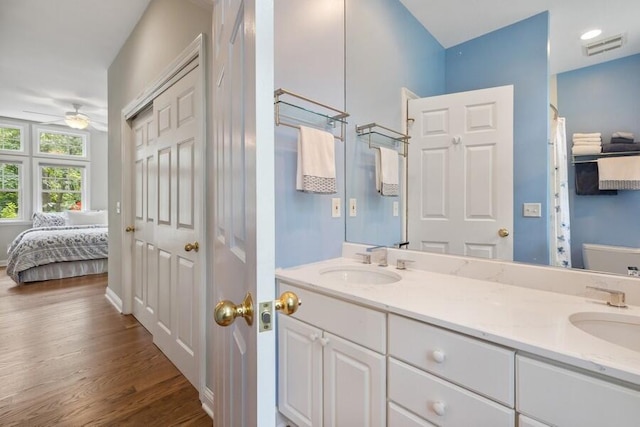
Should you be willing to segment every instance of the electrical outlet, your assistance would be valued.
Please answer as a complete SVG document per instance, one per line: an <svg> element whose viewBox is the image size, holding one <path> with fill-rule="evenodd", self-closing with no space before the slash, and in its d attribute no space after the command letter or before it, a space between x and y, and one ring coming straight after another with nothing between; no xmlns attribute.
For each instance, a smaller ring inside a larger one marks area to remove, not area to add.
<svg viewBox="0 0 640 427"><path fill-rule="evenodd" d="M341 199L339 198L332 198L332 216L333 218L337 218L341 216L341 202L340 204Z"/></svg>
<svg viewBox="0 0 640 427"><path fill-rule="evenodd" d="M526 217L541 217L541 203L524 203L523 206L523 216Z"/></svg>
<svg viewBox="0 0 640 427"><path fill-rule="evenodd" d="M395 217L399 216L399 203L398 201L394 201L393 204L393 216Z"/></svg>
<svg viewBox="0 0 640 427"><path fill-rule="evenodd" d="M349 201L349 216L352 217L356 217L357 213L357 206L356 199L354 198L350 198Z"/></svg>

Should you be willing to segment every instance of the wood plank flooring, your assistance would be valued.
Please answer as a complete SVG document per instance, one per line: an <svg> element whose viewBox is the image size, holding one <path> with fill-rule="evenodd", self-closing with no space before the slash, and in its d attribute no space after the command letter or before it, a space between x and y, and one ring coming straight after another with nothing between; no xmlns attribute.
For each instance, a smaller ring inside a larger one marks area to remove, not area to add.
<svg viewBox="0 0 640 427"><path fill-rule="evenodd" d="M36 283L18 286L0 268L0 426L171 426L175 425L212 426L212 421L202 409L196 390L152 342L152 337L132 316L119 314L105 297L107 275L98 275Z"/></svg>

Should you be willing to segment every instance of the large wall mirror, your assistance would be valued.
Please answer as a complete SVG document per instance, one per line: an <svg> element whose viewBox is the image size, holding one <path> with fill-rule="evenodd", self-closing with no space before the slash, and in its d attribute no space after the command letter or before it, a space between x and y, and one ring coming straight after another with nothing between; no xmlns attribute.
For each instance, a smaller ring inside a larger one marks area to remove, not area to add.
<svg viewBox="0 0 640 427"><path fill-rule="evenodd" d="M387 246L409 239L411 249L430 250L418 241L411 241L411 222L406 212L429 203L411 191L411 186L420 185L420 177L412 173L411 166L423 161L433 169L438 167L410 141L409 159L398 156L401 178L399 196L382 196L375 187L376 154L365 137L356 135L355 127L374 122L402 133L414 132L415 121L407 122L406 100L505 86L513 87L513 145L512 164L507 167L491 156L484 157L492 176L463 176L467 183L512 180L512 218L507 230L512 250L509 259L519 262L558 265L553 253L564 249L555 230L555 184L552 165L555 124L550 103L557 107L566 124L569 221L571 232L571 260L574 267L583 268L582 243L640 247L640 191L620 191L616 194L577 195L575 187L575 167L571 158L571 134L582 132L600 132L605 143L615 131L633 132L640 141L640 26L633 17L640 16L640 3L630 0L603 3L595 0L583 1L579 5L553 0L528 2L524 10L509 10L511 6L495 3L495 11L485 1L477 11L463 1L429 2L418 0L346 0L346 108L351 114L345 154L346 210L346 241ZM593 56L584 55L586 42L580 40L581 33L597 26L604 31L595 41L622 35L622 47ZM482 251L469 250L461 254L485 256ZM495 235L498 240L501 226L497 223ZM480 109L479 118L489 116ZM461 206L469 206L468 196ZM348 207L356 204L353 215Z"/></svg>

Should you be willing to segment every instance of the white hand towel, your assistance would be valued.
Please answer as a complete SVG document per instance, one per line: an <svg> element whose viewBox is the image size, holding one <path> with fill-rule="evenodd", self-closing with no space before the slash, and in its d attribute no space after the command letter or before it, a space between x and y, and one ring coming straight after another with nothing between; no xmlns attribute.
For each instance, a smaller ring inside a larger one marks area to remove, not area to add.
<svg viewBox="0 0 640 427"><path fill-rule="evenodd" d="M575 145L600 145L602 142L600 138L574 138L572 141L574 146Z"/></svg>
<svg viewBox="0 0 640 427"><path fill-rule="evenodd" d="M640 156L626 156L624 157L601 158L597 160L598 165L599 183L599 189L604 190L614 189L625 190L640 190Z"/></svg>
<svg viewBox="0 0 640 427"><path fill-rule="evenodd" d="M296 189L304 192L330 194L336 193L335 145L334 137L331 133L316 129L303 126L300 126L298 143L297 166Z"/></svg>
<svg viewBox="0 0 640 427"><path fill-rule="evenodd" d="M572 148L572 153L574 156L577 155L588 155L599 154L601 151L601 145L597 144L599 145L574 145Z"/></svg>
<svg viewBox="0 0 640 427"><path fill-rule="evenodd" d="M379 146L375 151L376 173L376 190L383 196L399 196L399 175L398 156L397 151Z"/></svg>
<svg viewBox="0 0 640 427"><path fill-rule="evenodd" d="M572 138L601 138L602 134L599 132L596 133L573 133Z"/></svg>

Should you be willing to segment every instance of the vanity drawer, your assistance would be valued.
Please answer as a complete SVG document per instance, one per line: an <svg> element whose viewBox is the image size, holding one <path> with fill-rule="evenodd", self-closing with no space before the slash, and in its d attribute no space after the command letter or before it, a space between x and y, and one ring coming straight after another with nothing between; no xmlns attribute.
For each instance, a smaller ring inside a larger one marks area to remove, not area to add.
<svg viewBox="0 0 640 427"><path fill-rule="evenodd" d="M279 285L280 292L291 291L296 293L302 302L301 307L291 316L319 328L361 345L382 354L386 354L386 314L381 312L307 290L281 281Z"/></svg>
<svg viewBox="0 0 640 427"><path fill-rule="evenodd" d="M388 426L393 427L436 427L435 425L413 414L392 402L388 402Z"/></svg>
<svg viewBox="0 0 640 427"><path fill-rule="evenodd" d="M389 315L389 354L410 364L416 366L469 389L496 400L512 408L514 407L514 362L515 352L507 349L410 319L395 315Z"/></svg>
<svg viewBox="0 0 640 427"><path fill-rule="evenodd" d="M597 427L608 426L623 427L640 426L640 392L626 387L568 369L533 359L517 355L517 408L519 412L552 425L563 426Z"/></svg>
<svg viewBox="0 0 640 427"><path fill-rule="evenodd" d="M388 399L406 408L433 423L443 427L490 426L495 427L513 427L515 423L515 412L510 409L423 371L389 357L388 376Z"/></svg>

